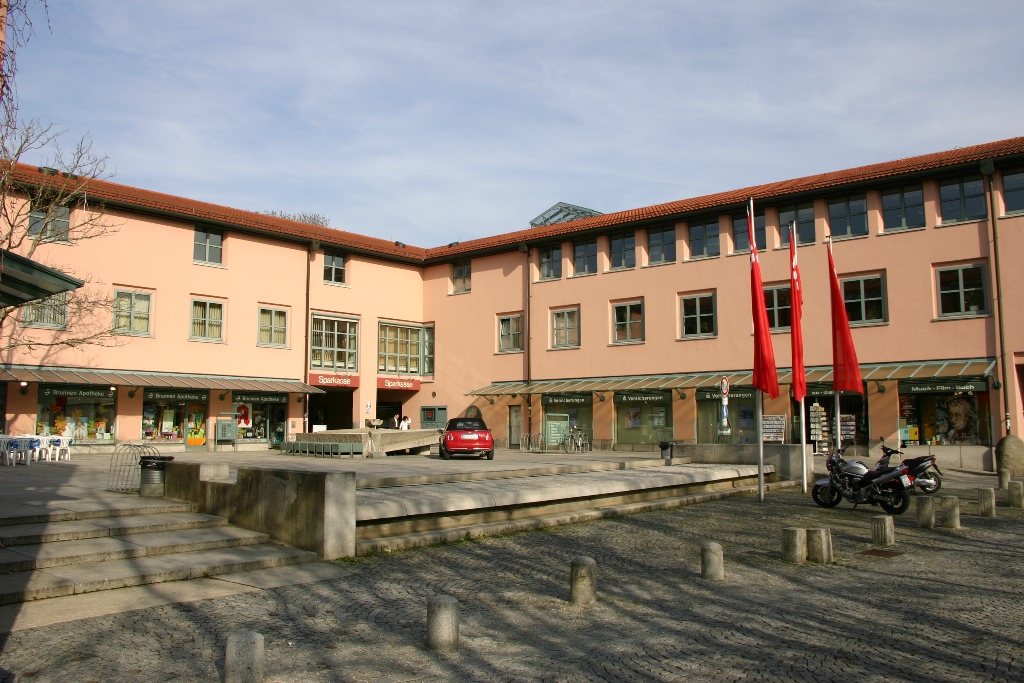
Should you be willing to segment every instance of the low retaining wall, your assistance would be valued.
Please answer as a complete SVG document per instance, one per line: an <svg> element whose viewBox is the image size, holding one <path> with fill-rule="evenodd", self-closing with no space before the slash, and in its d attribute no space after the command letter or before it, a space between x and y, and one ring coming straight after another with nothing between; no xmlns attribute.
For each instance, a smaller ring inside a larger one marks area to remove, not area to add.
<svg viewBox="0 0 1024 683"><path fill-rule="evenodd" d="M758 450L755 444L676 444L672 448L673 457L689 457L692 463L723 464L758 464ZM792 480L801 480L801 446L797 444L764 444L764 464L774 466L776 475L783 479ZM813 462L811 446L807 445L807 466L809 479L813 471Z"/></svg>
<svg viewBox="0 0 1024 683"><path fill-rule="evenodd" d="M243 528L269 534L274 540L302 549L316 552L321 559L334 559L355 556L356 481L355 472L306 471L300 469L238 468L236 484L228 481L228 465L168 462L165 473L165 497L195 503L203 513L226 517L230 523Z"/></svg>

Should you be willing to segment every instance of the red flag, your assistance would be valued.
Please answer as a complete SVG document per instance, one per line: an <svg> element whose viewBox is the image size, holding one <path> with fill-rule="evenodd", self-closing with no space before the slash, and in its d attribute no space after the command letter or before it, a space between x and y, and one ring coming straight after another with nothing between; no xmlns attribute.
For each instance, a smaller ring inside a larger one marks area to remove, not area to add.
<svg viewBox="0 0 1024 683"><path fill-rule="evenodd" d="M798 264L796 248L796 236L793 232L791 223L790 245L791 267L791 335L792 357L792 384L793 396L796 401L802 400L806 395L806 379L802 330L802 283Z"/></svg>
<svg viewBox="0 0 1024 683"><path fill-rule="evenodd" d="M828 255L830 274L833 362L833 386L835 392L844 391L863 393L863 382L845 307L844 299L834 263L830 239L828 245Z"/></svg>
<svg viewBox="0 0 1024 683"><path fill-rule="evenodd" d="M754 361L753 386L767 392L772 399L779 396L778 378L766 309L764 292L755 236L753 200L751 197L748 207L748 229L750 248L752 315L754 330Z"/></svg>

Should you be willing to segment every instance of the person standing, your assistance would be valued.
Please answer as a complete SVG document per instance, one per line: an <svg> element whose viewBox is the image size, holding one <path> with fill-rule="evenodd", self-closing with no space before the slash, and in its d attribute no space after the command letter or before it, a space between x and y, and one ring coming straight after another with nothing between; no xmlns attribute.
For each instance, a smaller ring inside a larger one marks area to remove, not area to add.
<svg viewBox="0 0 1024 683"><path fill-rule="evenodd" d="M400 417L398 413L395 413L388 422L388 429L399 429L400 425Z"/></svg>
<svg viewBox="0 0 1024 683"><path fill-rule="evenodd" d="M411 419L407 416L403 416L400 423L399 428L401 430L409 430L411 427Z"/></svg>

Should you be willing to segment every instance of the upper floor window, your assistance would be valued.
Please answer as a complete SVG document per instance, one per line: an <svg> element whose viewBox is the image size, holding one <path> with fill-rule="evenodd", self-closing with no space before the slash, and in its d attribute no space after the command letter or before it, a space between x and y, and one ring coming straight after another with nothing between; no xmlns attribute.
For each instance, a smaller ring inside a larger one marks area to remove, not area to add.
<svg viewBox="0 0 1024 683"><path fill-rule="evenodd" d="M923 194L921 186L918 185L882 191L883 224L885 231L889 231L910 228L925 227Z"/></svg>
<svg viewBox="0 0 1024 683"><path fill-rule="evenodd" d="M392 373L425 375L433 373L433 327L407 326L382 323L379 325L378 348L378 371Z"/></svg>
<svg viewBox="0 0 1024 683"><path fill-rule="evenodd" d="M516 315L499 317L499 351L504 352L523 351L523 315Z"/></svg>
<svg viewBox="0 0 1024 683"><path fill-rule="evenodd" d="M114 308L114 331L121 334L148 335L150 331L151 295L147 293L120 290L115 292L113 310Z"/></svg>
<svg viewBox="0 0 1024 683"><path fill-rule="evenodd" d="M796 220L797 244L812 244L816 241L814 208L813 203L804 203L794 206L780 208L779 226L780 230L780 242L782 246L788 246L790 242L790 224Z"/></svg>
<svg viewBox="0 0 1024 683"><path fill-rule="evenodd" d="M345 278L346 258L345 254L328 250L324 250L324 272L323 281L327 283L345 284L346 280Z"/></svg>
<svg viewBox="0 0 1024 683"><path fill-rule="evenodd" d="M943 223L950 223L985 218L986 214L984 183L982 176L972 176L963 178L941 181L939 186L941 209L941 218Z"/></svg>
<svg viewBox="0 0 1024 683"><path fill-rule="evenodd" d="M884 283L882 276L871 276L871 277L844 279L841 284L847 316L850 324L882 322L886 320L886 313Z"/></svg>
<svg viewBox="0 0 1024 683"><path fill-rule="evenodd" d="M46 209L37 209L30 212L28 235L34 239L41 241L52 241L69 242L70 208L65 206L51 206Z"/></svg>
<svg viewBox="0 0 1024 683"><path fill-rule="evenodd" d="M580 347L579 322L579 308L552 311L552 348L569 347Z"/></svg>
<svg viewBox="0 0 1024 683"><path fill-rule="evenodd" d="M868 234L868 227L866 199L864 195L832 199L829 204L829 225L831 237L845 237L864 236Z"/></svg>
<svg viewBox="0 0 1024 683"><path fill-rule="evenodd" d="M574 275L597 273L597 243L596 239L593 239L585 241L574 243Z"/></svg>
<svg viewBox="0 0 1024 683"><path fill-rule="evenodd" d="M268 308L259 308L259 345L283 346L287 345L287 312L284 310Z"/></svg>
<svg viewBox="0 0 1024 683"><path fill-rule="evenodd" d="M191 333L190 338L194 339L213 340L223 340L223 303L199 300L192 300Z"/></svg>
<svg viewBox="0 0 1024 683"><path fill-rule="evenodd" d="M983 265L968 265L956 267L937 269L939 316L975 315L987 313L986 299L985 270Z"/></svg>
<svg viewBox="0 0 1024 683"><path fill-rule="evenodd" d="M562 250L561 245L542 247L539 249L540 261L540 279L560 279L562 275Z"/></svg>
<svg viewBox="0 0 1024 683"><path fill-rule="evenodd" d="M708 218L706 219L698 219L689 223L689 259L720 255L719 222L717 218Z"/></svg>
<svg viewBox="0 0 1024 683"><path fill-rule="evenodd" d="M625 234L613 235L610 239L610 269L622 269L635 267L635 233L629 233Z"/></svg>
<svg viewBox="0 0 1024 683"><path fill-rule="evenodd" d="M468 259L463 261L458 261L453 264L453 292L458 293L467 292L471 291L471 263Z"/></svg>
<svg viewBox="0 0 1024 683"><path fill-rule="evenodd" d="M338 318L316 316L312 318L311 332L310 363L311 367L349 371L357 370L358 321Z"/></svg>
<svg viewBox="0 0 1024 683"><path fill-rule="evenodd" d="M28 303L22 310L22 323L29 326L65 329L67 327L69 296L69 292L62 292L46 298Z"/></svg>
<svg viewBox="0 0 1024 683"><path fill-rule="evenodd" d="M222 261L222 251L223 233L218 230L207 230L196 226L194 240L194 261L199 262L220 264Z"/></svg>
<svg viewBox="0 0 1024 683"><path fill-rule="evenodd" d="M712 293L680 297L681 313L681 337L686 337L712 336L716 334L715 307L715 297Z"/></svg>
<svg viewBox="0 0 1024 683"><path fill-rule="evenodd" d="M742 252L750 250L750 241L748 220L745 214L733 218L733 232L734 248L735 252ZM758 250L766 250L765 214L756 214L754 220L754 225L756 244Z"/></svg>
<svg viewBox="0 0 1024 683"><path fill-rule="evenodd" d="M770 330L788 329L791 325L791 287L787 286L765 288L765 301Z"/></svg>
<svg viewBox="0 0 1024 683"><path fill-rule="evenodd" d="M1004 172L1002 176L1003 195L1004 205L1004 212L1008 213L1018 211L1024 211L1024 169L1016 169Z"/></svg>
<svg viewBox="0 0 1024 683"><path fill-rule="evenodd" d="M639 342L644 340L643 302L632 302L613 305L613 343L621 343Z"/></svg>
<svg viewBox="0 0 1024 683"><path fill-rule="evenodd" d="M648 256L650 264L671 263L675 262L676 258L676 232L674 227L667 228L653 228L648 230Z"/></svg>

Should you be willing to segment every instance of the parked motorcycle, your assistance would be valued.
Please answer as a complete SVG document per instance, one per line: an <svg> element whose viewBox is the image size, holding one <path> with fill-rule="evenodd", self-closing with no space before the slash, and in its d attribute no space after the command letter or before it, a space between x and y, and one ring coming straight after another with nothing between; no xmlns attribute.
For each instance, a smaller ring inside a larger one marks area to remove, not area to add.
<svg viewBox="0 0 1024 683"><path fill-rule="evenodd" d="M837 506L844 498L855 505L867 503L881 506L883 510L891 514L901 514L909 508L910 501L908 492L912 487L912 482L907 475L908 467L902 463L894 467L886 467L870 471L862 461L847 461L842 458L845 448L841 448L831 454L826 462L830 477L816 481L812 489L812 498L820 507L831 508Z"/></svg>
<svg viewBox="0 0 1024 683"><path fill-rule="evenodd" d="M941 477L941 472L938 467L934 456L929 455L915 458L902 459L902 463L908 467L907 475L915 487L919 487L922 492L931 494L940 490L942 484ZM904 455L901 451L881 445L883 456L876 465L876 469L888 467L892 455Z"/></svg>

